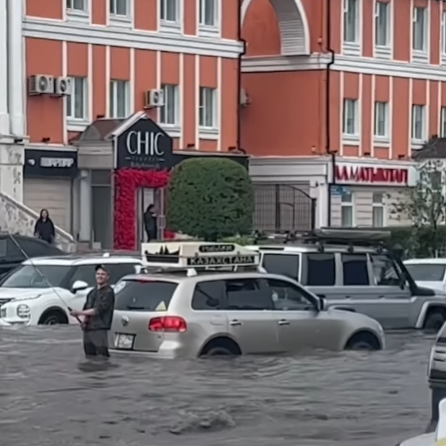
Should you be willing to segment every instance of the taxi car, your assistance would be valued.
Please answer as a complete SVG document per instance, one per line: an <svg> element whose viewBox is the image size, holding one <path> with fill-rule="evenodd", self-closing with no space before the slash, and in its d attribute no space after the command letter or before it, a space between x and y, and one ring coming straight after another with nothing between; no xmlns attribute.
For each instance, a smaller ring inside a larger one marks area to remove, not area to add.
<svg viewBox="0 0 446 446"><path fill-rule="evenodd" d="M165 242L142 244L143 261L150 272L126 276L116 286L115 309L110 344L118 352L138 352L160 357L194 357L206 355L224 355L290 353L306 348L320 348L333 350L354 349L378 350L384 348L384 332L378 322L364 315L340 310L325 308L324 300L311 293L292 279L281 275L259 272L259 255L251 250L234 244L187 242Z"/></svg>

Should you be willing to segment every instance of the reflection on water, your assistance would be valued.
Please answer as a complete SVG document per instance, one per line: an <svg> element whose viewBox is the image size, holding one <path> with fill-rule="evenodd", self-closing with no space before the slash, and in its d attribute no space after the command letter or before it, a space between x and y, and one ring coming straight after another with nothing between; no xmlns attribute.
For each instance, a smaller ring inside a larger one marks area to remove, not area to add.
<svg viewBox="0 0 446 446"><path fill-rule="evenodd" d="M426 379L427 362L432 339L417 333L401 333L387 336L387 351L374 353L353 352L341 353L318 352L295 357L246 357L182 361L150 360L140 357L113 357L109 365L86 363L82 355L80 332L76 327L38 328L22 330L0 329L0 428L2 443L18 446L148 446L253 446L298 446L359 446L392 446L403 439L423 432L429 417L429 395Z"/></svg>

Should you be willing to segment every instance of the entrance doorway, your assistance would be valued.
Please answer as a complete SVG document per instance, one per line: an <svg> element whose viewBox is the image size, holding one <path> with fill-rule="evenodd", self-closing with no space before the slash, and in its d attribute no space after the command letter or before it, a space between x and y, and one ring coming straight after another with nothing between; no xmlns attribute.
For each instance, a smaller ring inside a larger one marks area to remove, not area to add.
<svg viewBox="0 0 446 446"><path fill-rule="evenodd" d="M139 244L146 242L147 238L144 226L143 215L149 205L153 204L155 207L155 212L157 216L158 239L162 240L164 236L165 224L165 198L164 189L160 188L159 189L141 188L137 192L137 237Z"/></svg>

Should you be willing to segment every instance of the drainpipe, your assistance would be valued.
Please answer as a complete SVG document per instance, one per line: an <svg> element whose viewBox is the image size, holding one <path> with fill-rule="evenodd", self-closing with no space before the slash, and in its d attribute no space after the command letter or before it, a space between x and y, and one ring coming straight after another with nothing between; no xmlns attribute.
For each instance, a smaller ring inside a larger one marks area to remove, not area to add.
<svg viewBox="0 0 446 446"><path fill-rule="evenodd" d="M9 115L8 110L8 41L7 34L8 24L7 26L8 18L8 13L7 0L0 0L0 135L9 135L10 131Z"/></svg>
<svg viewBox="0 0 446 446"><path fill-rule="evenodd" d="M331 4L332 0L326 0L326 50L332 56L326 67L326 82L325 101L326 113L325 120L326 142L326 153L331 156L332 182L327 183L327 187L328 197L327 202L328 226L331 226L331 213L332 209L331 202L331 194L332 186L335 185L335 154L331 149L331 139L330 135L331 117L329 108L330 106L330 93L331 67L335 62L335 52L331 47Z"/></svg>
<svg viewBox="0 0 446 446"><path fill-rule="evenodd" d="M238 68L237 91L237 136L236 145L237 149L241 150L241 107L240 103L242 88L242 61L243 57L246 53L246 42L242 36L242 0L239 0L238 15L237 19L238 21L238 33L237 40L243 44L243 48L242 52L238 55Z"/></svg>
<svg viewBox="0 0 446 446"><path fill-rule="evenodd" d="M8 85L9 95L8 101L10 118L10 133L15 136L24 137L24 117L23 113L24 105L24 82L23 59L22 24L23 16L23 2L18 0L6 0L8 12L8 24L7 28L8 32L8 59L9 81Z"/></svg>

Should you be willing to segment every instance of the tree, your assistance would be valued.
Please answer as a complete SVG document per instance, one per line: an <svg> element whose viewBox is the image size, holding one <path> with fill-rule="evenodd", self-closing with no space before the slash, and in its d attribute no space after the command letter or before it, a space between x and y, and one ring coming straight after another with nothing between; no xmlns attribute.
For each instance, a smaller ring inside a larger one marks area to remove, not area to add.
<svg viewBox="0 0 446 446"><path fill-rule="evenodd" d="M247 234L252 230L252 217L254 209L253 189L248 171L241 165L229 159L212 157L190 158L182 162L173 169L167 192L167 226L170 230L211 241L215 241L224 237Z"/></svg>
<svg viewBox="0 0 446 446"><path fill-rule="evenodd" d="M446 189L443 184L442 177L444 165L442 160L423 160L418 164L417 169L418 177L416 185L407 192L398 202L393 205L393 212L406 215L412 224L411 238L410 243L411 251L415 256L435 257L446 248L446 240L444 240L444 227L446 220Z"/></svg>

